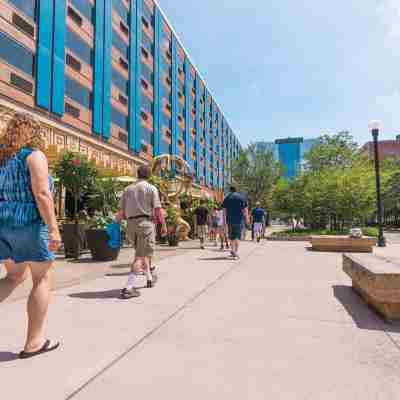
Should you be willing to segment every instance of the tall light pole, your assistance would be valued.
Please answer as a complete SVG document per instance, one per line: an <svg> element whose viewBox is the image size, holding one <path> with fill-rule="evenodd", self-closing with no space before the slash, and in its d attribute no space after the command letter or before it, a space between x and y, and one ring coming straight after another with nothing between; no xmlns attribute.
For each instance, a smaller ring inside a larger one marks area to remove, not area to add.
<svg viewBox="0 0 400 400"><path fill-rule="evenodd" d="M374 151L375 172L376 178L376 183L377 205L377 213L379 233L378 240L378 247L386 247L386 241L383 234L383 223L382 219L383 215L383 211L381 193L380 168L379 150L378 145L378 140L379 132L381 125L380 121L371 121L369 124L369 128L372 134L373 139Z"/></svg>

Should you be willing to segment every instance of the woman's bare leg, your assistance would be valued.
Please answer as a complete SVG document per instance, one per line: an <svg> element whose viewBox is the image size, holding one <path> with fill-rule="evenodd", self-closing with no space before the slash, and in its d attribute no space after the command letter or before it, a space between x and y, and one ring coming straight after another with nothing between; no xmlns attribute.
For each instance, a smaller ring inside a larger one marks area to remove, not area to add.
<svg viewBox="0 0 400 400"><path fill-rule="evenodd" d="M0 280L0 303L9 297L16 287L20 285L26 278L28 274L28 264L15 264L12 260L7 260L4 264L7 274L5 278Z"/></svg>
<svg viewBox="0 0 400 400"><path fill-rule="evenodd" d="M34 263L30 263L30 268L32 277L33 285L28 301L27 307L28 319L28 329L26 343L24 349L27 352L33 352L38 350L43 346L45 339L43 329L47 314L50 298L50 278L49 270L54 264L51 260L50 262Z"/></svg>

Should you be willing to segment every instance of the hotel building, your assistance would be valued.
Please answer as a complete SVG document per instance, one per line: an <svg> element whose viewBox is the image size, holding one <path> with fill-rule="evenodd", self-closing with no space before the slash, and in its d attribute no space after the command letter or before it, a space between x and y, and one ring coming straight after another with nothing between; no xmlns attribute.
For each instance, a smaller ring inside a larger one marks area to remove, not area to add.
<svg viewBox="0 0 400 400"><path fill-rule="evenodd" d="M0 130L13 112L22 110L32 113L41 121L46 138L50 159L55 159L61 151L68 149L84 153L101 168L112 170L120 175L131 175L135 166L149 162L156 156L163 154L179 155L189 163L197 183L206 189L223 190L229 182L231 162L238 156L240 145L224 115L160 8L153 0L0 0Z"/></svg>
<svg viewBox="0 0 400 400"><path fill-rule="evenodd" d="M257 142L256 147L258 151L268 152L272 152L276 160L279 161L283 169L283 176L289 179L295 178L303 168L305 160L305 156L312 148L312 147L318 143L318 139L305 139L300 137L298 138L292 138L278 139L273 142Z"/></svg>

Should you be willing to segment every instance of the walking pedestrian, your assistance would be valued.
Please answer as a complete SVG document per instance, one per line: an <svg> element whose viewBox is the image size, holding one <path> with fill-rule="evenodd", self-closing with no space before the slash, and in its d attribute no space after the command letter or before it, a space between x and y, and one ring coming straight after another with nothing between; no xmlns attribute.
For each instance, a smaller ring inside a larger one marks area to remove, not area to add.
<svg viewBox="0 0 400 400"><path fill-rule="evenodd" d="M198 236L200 240L200 248L204 250L205 248L205 242L207 235L207 226L209 211L207 207L205 206L206 202L203 198L200 202L200 206L195 210L196 219L197 231Z"/></svg>
<svg viewBox="0 0 400 400"><path fill-rule="evenodd" d="M239 259L239 242L241 239L241 231L243 223L249 224L248 204L245 200L237 191L235 186L231 186L230 192L226 197L223 203L223 207L225 211L226 219L228 225L229 237L231 244L231 257L235 260Z"/></svg>
<svg viewBox="0 0 400 400"><path fill-rule="evenodd" d="M230 248L229 247L229 246L226 233L226 226L225 215L222 206L218 206L218 208L216 212L217 218L217 234L219 237L221 246L220 248L222 252L224 249L224 242L226 245L226 249Z"/></svg>
<svg viewBox="0 0 400 400"><path fill-rule="evenodd" d="M217 247L218 245L219 224L219 219L218 208L215 206L212 211L211 218L211 222L210 226L211 230L211 241L215 242L214 243L214 246Z"/></svg>
<svg viewBox="0 0 400 400"><path fill-rule="evenodd" d="M9 122L3 135L0 140L0 260L5 260L7 275L0 285L0 301L5 299L26 277L29 269L31 273L33 286L29 296L27 305L28 321L27 335L23 351L18 354L21 359L28 358L57 349L60 344L45 338L44 333L44 326L50 300L50 287L49 270L54 266L55 253L61 244L61 239L54 209L54 202L52 193L53 181L48 172L48 163L46 157L42 151L44 147L44 141L39 123L27 114L17 113Z"/></svg>
<svg viewBox="0 0 400 400"><path fill-rule="evenodd" d="M161 204L157 188L146 181L151 177L150 167L146 166L141 166L138 170L138 182L131 185L126 189L121 199L120 210L117 216L117 221L127 220L128 227L127 230L128 238L135 250L135 256L126 285L121 291L121 299L127 299L140 296L140 293L136 287L136 276L142 272L144 272L146 276L148 288L152 288L156 280L156 275L153 275L151 269L151 258L153 257L155 248L155 224L153 220L153 214L158 222L161 224L161 235L166 237L167 231L164 214L161 210Z"/></svg>
<svg viewBox="0 0 400 400"><path fill-rule="evenodd" d="M256 202L256 207L252 210L251 217L252 223L254 227L254 239L252 239L258 242L260 242L263 236L264 232L264 228L265 224L266 216L265 210L260 207L260 202Z"/></svg>

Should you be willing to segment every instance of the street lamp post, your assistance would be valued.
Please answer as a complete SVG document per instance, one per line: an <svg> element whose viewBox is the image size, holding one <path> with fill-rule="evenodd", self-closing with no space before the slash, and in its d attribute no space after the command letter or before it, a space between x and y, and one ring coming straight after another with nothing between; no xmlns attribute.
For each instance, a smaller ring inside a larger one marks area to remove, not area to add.
<svg viewBox="0 0 400 400"><path fill-rule="evenodd" d="M381 194L380 168L379 152L378 145L378 140L380 125L381 125L379 121L371 121L369 125L373 138L374 150L375 173L376 177L377 206L377 212L379 233L378 240L378 247L386 247L386 242L385 238L383 234L383 220L382 222L383 212Z"/></svg>

